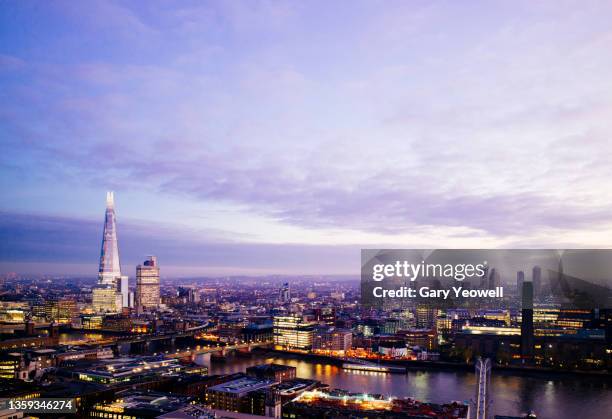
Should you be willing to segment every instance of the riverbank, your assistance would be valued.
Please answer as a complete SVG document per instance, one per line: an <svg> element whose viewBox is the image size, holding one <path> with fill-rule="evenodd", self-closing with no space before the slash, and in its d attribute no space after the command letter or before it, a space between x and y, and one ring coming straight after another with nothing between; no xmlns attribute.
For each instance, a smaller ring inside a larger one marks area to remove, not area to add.
<svg viewBox="0 0 612 419"><path fill-rule="evenodd" d="M493 370L504 375L535 376L548 378L559 377L577 376L584 377L594 377L612 381L612 374L605 371L580 371L560 370L523 366L513 366L493 365ZM474 365L465 363L457 363L442 361L381 360L379 364L391 366L400 366L412 371L425 370L456 371L474 371ZM298 353L289 351L273 349L262 349L257 349L258 352L274 354L296 359L304 359L328 363L334 365L341 366L344 360L327 355Z"/></svg>
<svg viewBox="0 0 612 419"><path fill-rule="evenodd" d="M231 374L245 371L248 367L265 363L274 363L295 367L297 377L319 381L332 387L358 393L379 394L391 397L408 397L427 402L444 403L455 400L467 402L473 398L477 387L477 381L473 368L468 365L454 368L408 368L406 373L390 374L379 372L357 371L343 369L341 360L314 355L299 354L268 350L254 350L250 357L230 356L222 362L211 362L210 374ZM609 396L612 385L612 381L595 377L567 374L551 375L494 371L491 375L491 398L493 402L493 414L517 416L533 410L542 418L571 419L578 417L606 418L612 410L612 400Z"/></svg>

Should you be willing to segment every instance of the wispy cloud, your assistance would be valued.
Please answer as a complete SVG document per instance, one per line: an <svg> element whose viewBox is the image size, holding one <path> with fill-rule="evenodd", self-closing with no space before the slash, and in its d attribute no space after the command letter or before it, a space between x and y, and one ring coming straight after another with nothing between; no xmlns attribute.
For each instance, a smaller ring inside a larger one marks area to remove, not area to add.
<svg viewBox="0 0 612 419"><path fill-rule="evenodd" d="M154 3L102 2L86 6L72 2L58 2L29 11L27 6L11 6L13 19L0 21L9 47L0 48L0 115L1 169L8 194L30 194L29 203L51 183L59 196L69 196L75 187L94 190L109 188L153 194L180 209L195 202L229 208L251 222L259 242L266 242L272 230L294 243L296 230L309 234L308 243L328 244L331 237L356 237L355 242L367 244L374 234L378 243L437 243L451 236L462 236L462 243L574 243L580 245L601 245L601 232L611 231L612 196L606 193L612 169L608 162L612 149L610 115L612 108L612 32L608 26L612 11L607 4L529 2L456 4L444 2L374 4L370 1L328 4L261 2ZM222 222L229 235L240 233L229 218ZM6 210L33 206L9 201L2 204ZM171 211L159 215L162 222L173 223Z"/></svg>

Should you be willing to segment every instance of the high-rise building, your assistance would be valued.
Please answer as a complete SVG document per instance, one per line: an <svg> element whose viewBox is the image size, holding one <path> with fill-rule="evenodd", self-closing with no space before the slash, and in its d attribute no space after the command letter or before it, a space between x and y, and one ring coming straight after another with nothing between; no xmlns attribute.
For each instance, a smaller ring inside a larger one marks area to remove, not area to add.
<svg viewBox="0 0 612 419"><path fill-rule="evenodd" d="M523 360L527 361L532 359L533 355L534 345L533 307L533 282L524 282L522 290L522 309L521 332L521 353Z"/></svg>
<svg viewBox="0 0 612 419"><path fill-rule="evenodd" d="M149 256L142 265L138 265L136 271L136 306L139 310L154 309L158 309L160 302L160 285L159 268L156 256Z"/></svg>
<svg viewBox="0 0 612 419"><path fill-rule="evenodd" d="M121 295L122 308L131 307L129 300L129 295L128 276L120 276L119 281L119 286L118 290Z"/></svg>
<svg viewBox="0 0 612 419"><path fill-rule="evenodd" d="M93 305L95 310L99 309L95 307L103 307L105 312L120 312L123 306L127 307L129 303L128 276L121 276L121 272L117 236L116 217L114 203L114 192L107 192L106 199L106 208L98 276L98 285L93 291ZM117 295L115 298L111 298L110 294L112 289ZM115 305L111 307L113 300Z"/></svg>
<svg viewBox="0 0 612 419"><path fill-rule="evenodd" d="M518 271L517 274L517 292L519 295L519 297L522 290L522 286L524 282L525 278L525 274L524 271Z"/></svg>
<svg viewBox="0 0 612 419"><path fill-rule="evenodd" d="M285 282L281 288L279 292L279 298L281 302L289 302L290 300L290 290L289 283Z"/></svg>
<svg viewBox="0 0 612 419"><path fill-rule="evenodd" d="M192 304L200 304L200 290L194 286L188 286L186 287L179 287L177 295L183 303Z"/></svg>
<svg viewBox="0 0 612 419"><path fill-rule="evenodd" d="M189 288L188 295L188 302L192 304L199 304L200 300L200 293L199 289L192 287L193 288Z"/></svg>
<svg viewBox="0 0 612 419"><path fill-rule="evenodd" d="M98 279L99 285L116 285L117 281L121 274L116 227L116 216L114 206L114 192L107 192L106 201L106 206L105 219L99 267Z"/></svg>
<svg viewBox="0 0 612 419"><path fill-rule="evenodd" d="M539 297L541 292L541 274L542 272L541 267L536 265L535 267L534 265L532 272L533 294L534 296Z"/></svg>

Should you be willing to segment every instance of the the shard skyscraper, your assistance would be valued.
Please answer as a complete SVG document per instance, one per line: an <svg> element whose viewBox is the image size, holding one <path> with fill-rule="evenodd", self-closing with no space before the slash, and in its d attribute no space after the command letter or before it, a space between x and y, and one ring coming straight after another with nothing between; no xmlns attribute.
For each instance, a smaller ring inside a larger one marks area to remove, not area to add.
<svg viewBox="0 0 612 419"><path fill-rule="evenodd" d="M128 277L121 274L117 234L116 216L114 205L114 192L107 192L105 218L102 241L98 277L98 285L93 291L93 306L96 311L103 312L119 312L124 307L128 307L129 301Z"/></svg>
<svg viewBox="0 0 612 419"><path fill-rule="evenodd" d="M106 208L101 250L99 266L98 281L100 285L116 285L116 278L121 278L121 271L119 257L116 222L116 216L114 206L114 192L107 192L106 201Z"/></svg>

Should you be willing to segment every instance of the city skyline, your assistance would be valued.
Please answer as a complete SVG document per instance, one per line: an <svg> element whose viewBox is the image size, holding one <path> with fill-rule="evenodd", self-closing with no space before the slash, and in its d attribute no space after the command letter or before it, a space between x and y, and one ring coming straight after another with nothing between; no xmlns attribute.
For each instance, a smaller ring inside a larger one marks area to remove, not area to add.
<svg viewBox="0 0 612 419"><path fill-rule="evenodd" d="M151 419L310 418L554 419L608 417L612 407L609 376L612 369L612 196L610 192L612 144L612 3L600 1L311 0L87 0L0 0L0 319L0 417Z"/></svg>
<svg viewBox="0 0 612 419"><path fill-rule="evenodd" d="M0 16L0 87L2 92L0 180L6 197L0 206L0 271L82 275L90 272L98 254L100 197L109 189L117 193L123 257L130 272L148 254L157 254L168 275L357 274L360 248L535 247L610 247L612 200L604 192L612 175L606 156L612 152L607 116L612 108L610 5L603 3L580 4L549 2L452 4L447 2L407 3L315 3L231 2L137 4L129 2L4 3Z"/></svg>

